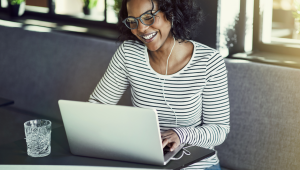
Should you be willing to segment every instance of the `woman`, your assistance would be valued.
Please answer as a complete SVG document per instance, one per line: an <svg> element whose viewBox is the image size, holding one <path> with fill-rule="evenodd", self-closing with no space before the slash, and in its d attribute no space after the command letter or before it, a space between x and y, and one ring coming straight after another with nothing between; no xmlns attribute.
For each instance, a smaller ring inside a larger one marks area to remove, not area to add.
<svg viewBox="0 0 300 170"><path fill-rule="evenodd" d="M163 147L168 146L173 150L181 143L185 143L211 149L223 142L229 132L229 102L227 84L227 71L223 59L217 51L200 43L188 40L192 27L202 19L201 10L194 5L192 0L123 0L120 12L120 21L119 26L122 34L121 39L126 40L115 53L105 74L90 97L89 101L95 103L116 104L129 84L131 86L132 102L135 107L154 108L157 110L163 143ZM220 169L219 162L217 155L213 156L191 165L186 169Z"/></svg>

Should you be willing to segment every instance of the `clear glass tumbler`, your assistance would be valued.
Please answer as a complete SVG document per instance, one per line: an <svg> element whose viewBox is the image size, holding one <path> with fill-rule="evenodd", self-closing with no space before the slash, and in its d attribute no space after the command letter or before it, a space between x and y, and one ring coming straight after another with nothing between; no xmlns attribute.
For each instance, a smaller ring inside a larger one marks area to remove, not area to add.
<svg viewBox="0 0 300 170"><path fill-rule="evenodd" d="M27 154L32 157L43 157L49 155L51 152L51 126L52 122L48 120L38 119L36 120L31 120L24 123L25 132L27 147Z"/></svg>

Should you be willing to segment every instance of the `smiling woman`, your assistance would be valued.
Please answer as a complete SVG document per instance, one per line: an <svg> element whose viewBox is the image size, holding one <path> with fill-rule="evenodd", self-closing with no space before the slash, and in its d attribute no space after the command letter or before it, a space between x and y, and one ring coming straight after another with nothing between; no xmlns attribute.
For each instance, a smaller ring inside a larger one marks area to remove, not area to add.
<svg viewBox="0 0 300 170"><path fill-rule="evenodd" d="M155 108L157 111L162 141L162 147L169 146L171 151L178 147L181 144L185 143L211 149L223 143L230 129L229 122L230 114L227 81L227 72L224 61L219 52L209 47L197 42L190 40L190 34L193 29L202 19L201 9L195 5L193 0L123 0L120 12L119 26L121 33L120 40L124 41L113 57L105 74L91 95L89 101L93 103L116 104L128 86L130 85L132 97L132 103L134 107L149 108ZM216 154L190 166L186 169L204 169L212 167L216 170L220 169L219 162Z"/></svg>

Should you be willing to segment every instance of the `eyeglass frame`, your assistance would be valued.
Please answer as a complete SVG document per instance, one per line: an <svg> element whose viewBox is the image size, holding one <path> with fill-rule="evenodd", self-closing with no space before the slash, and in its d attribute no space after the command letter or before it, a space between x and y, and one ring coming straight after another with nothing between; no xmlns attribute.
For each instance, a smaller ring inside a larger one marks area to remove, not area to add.
<svg viewBox="0 0 300 170"><path fill-rule="evenodd" d="M149 11L151 10L149 10L144 13L140 15L141 16L136 18L131 16L130 16L126 18L121 22L124 23L126 26L127 27L130 29L136 29L138 28L138 24L139 24L138 20L142 21L140 22L147 26L149 26L153 25L155 21L155 17L160 10L158 10L154 13L152 15L152 12L150 13ZM152 16L153 18L153 23L149 25L144 23L142 19L141 18L141 17L146 14L151 14ZM134 28L129 28L131 27L127 26L126 21L128 18L132 18L136 20L134 21L137 21L137 26Z"/></svg>

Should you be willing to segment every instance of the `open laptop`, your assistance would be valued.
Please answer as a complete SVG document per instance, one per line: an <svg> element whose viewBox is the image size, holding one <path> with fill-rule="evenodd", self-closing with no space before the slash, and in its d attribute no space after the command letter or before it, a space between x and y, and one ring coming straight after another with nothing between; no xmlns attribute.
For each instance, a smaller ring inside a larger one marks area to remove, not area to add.
<svg viewBox="0 0 300 170"><path fill-rule="evenodd" d="M171 152L163 151L159 125L156 109L149 109L124 106L97 104L86 102L60 100L58 101L66 133L70 148L72 154L77 155L116 160L157 165L166 165L182 148L185 144L181 144L178 148Z"/></svg>

